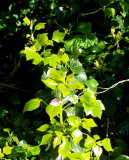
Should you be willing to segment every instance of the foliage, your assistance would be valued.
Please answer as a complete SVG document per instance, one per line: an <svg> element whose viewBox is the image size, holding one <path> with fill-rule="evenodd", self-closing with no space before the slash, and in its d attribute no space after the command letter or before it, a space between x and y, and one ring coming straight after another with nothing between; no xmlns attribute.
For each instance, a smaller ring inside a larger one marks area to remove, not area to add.
<svg viewBox="0 0 129 160"><path fill-rule="evenodd" d="M77 0L64 1L50 0L28 0L20 1L8 2L8 6L1 7L0 22L0 31L1 35L0 50L0 92L1 96L0 113L0 159L9 159L24 160L22 159L68 160L86 159L103 160L112 159L110 160L128 159L128 130L129 126L128 111L128 84L122 84L100 95L101 89L109 87L121 80L127 79L129 74L128 67L128 45L129 41L128 36L128 18L129 2L126 0L98 0L83 0L81 3Z"/></svg>

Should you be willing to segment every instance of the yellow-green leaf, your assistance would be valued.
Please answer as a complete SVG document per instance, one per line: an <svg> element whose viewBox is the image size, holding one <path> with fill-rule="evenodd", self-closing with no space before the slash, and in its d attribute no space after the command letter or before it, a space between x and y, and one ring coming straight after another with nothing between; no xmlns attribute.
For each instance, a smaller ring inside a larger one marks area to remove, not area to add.
<svg viewBox="0 0 129 160"><path fill-rule="evenodd" d="M49 125L47 124L45 124L36 129L39 131L44 132L49 128Z"/></svg>
<svg viewBox="0 0 129 160"><path fill-rule="evenodd" d="M69 88L74 89L83 89L84 87L85 86L81 83L77 81L72 82L74 83L68 84L68 86Z"/></svg>
<svg viewBox="0 0 129 160"><path fill-rule="evenodd" d="M37 30L44 29L45 28L45 24L47 23L39 23L35 26L35 30Z"/></svg>
<svg viewBox="0 0 129 160"><path fill-rule="evenodd" d="M104 148L107 152L112 151L113 151L110 140L109 138L106 138L102 140L102 144Z"/></svg>
<svg viewBox="0 0 129 160"><path fill-rule="evenodd" d="M26 102L26 104L25 104L23 112L30 111L32 111L36 109L40 106L41 99L37 98L33 98L35 99L31 99L30 101Z"/></svg>
<svg viewBox="0 0 129 160"><path fill-rule="evenodd" d="M58 88L61 92L63 94L63 98L64 97L71 94L71 90L70 92L69 88L67 88L67 86L65 84L61 83L58 85Z"/></svg>
<svg viewBox="0 0 129 160"><path fill-rule="evenodd" d="M75 129L72 133L73 140L76 145L83 137L82 138L82 133L79 129Z"/></svg>
<svg viewBox="0 0 129 160"><path fill-rule="evenodd" d="M11 154L11 152L13 148L14 147L10 147L8 146L3 148L3 153L7 155Z"/></svg>
<svg viewBox="0 0 129 160"><path fill-rule="evenodd" d="M52 89L56 89L56 86L59 84L54 81L55 80L49 79L45 79L47 80L42 80L48 87Z"/></svg>
<svg viewBox="0 0 129 160"><path fill-rule="evenodd" d="M45 145L51 142L53 135L51 134L47 134L42 137L42 141L41 141L40 145Z"/></svg>
<svg viewBox="0 0 129 160"><path fill-rule="evenodd" d="M30 21L27 16L22 20L28 25L30 25Z"/></svg>

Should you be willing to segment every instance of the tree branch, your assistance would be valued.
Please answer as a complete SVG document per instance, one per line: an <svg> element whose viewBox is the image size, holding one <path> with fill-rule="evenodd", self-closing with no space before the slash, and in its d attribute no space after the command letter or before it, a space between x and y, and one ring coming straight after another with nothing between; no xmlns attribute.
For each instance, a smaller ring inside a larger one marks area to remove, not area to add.
<svg viewBox="0 0 129 160"><path fill-rule="evenodd" d="M127 80L123 80L116 83L111 86L112 87L106 88L100 88L105 90L104 91L98 92L96 92L96 94L100 94L104 93L113 88L120 84L125 82L129 82L129 79L125 79Z"/></svg>
<svg viewBox="0 0 129 160"><path fill-rule="evenodd" d="M114 1L113 1L102 7L95 11L88 13L81 14L81 16L86 16L98 13L100 11L112 4L120 0L116 0Z"/></svg>

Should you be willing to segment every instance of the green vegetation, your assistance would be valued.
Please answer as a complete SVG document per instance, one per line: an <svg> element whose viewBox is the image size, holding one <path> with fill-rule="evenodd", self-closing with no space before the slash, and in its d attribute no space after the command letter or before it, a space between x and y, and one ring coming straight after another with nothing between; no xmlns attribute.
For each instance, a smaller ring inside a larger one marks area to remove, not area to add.
<svg viewBox="0 0 129 160"><path fill-rule="evenodd" d="M129 58L128 53L129 49L128 45L129 41L129 13L129 0L82 0L81 2L78 0L63 1L53 0L24 0L22 1L14 1L0 7L0 31L1 35L0 48L0 100L0 159L15 160L110 160L125 160L129 159L129 133L129 115L128 98L129 94L128 89L129 75L128 62Z"/></svg>

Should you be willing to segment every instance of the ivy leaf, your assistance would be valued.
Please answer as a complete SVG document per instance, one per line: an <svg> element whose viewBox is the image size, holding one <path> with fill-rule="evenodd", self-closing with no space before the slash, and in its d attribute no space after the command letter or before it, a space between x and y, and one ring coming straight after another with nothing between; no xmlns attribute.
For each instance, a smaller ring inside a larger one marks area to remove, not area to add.
<svg viewBox="0 0 129 160"><path fill-rule="evenodd" d="M94 79L89 79L91 80L87 80L86 84L87 82L87 85L91 91L96 92L97 90L98 82Z"/></svg>
<svg viewBox="0 0 129 160"><path fill-rule="evenodd" d="M30 25L30 21L27 16L22 20L29 26Z"/></svg>
<svg viewBox="0 0 129 160"><path fill-rule="evenodd" d="M87 118L83 119L84 121L82 123L82 127L89 131L90 132L91 132L91 128L96 127L97 127L97 125L92 118L86 119Z"/></svg>
<svg viewBox="0 0 129 160"><path fill-rule="evenodd" d="M112 146L111 148L111 143L109 138L104 138L106 139L102 140L102 144L104 148L107 152L112 151L113 151Z"/></svg>
<svg viewBox="0 0 129 160"><path fill-rule="evenodd" d="M49 77L57 82L61 82L65 83L65 79L66 75L64 72L57 70L51 68L50 71Z"/></svg>
<svg viewBox="0 0 129 160"><path fill-rule="evenodd" d="M74 104L78 103L78 96L77 95L73 95L68 98L68 100L72 103Z"/></svg>
<svg viewBox="0 0 129 160"><path fill-rule="evenodd" d="M39 131L44 132L49 128L49 125L47 124L45 124L36 129Z"/></svg>
<svg viewBox="0 0 129 160"><path fill-rule="evenodd" d="M71 94L71 90L70 92L69 88L67 88L67 86L65 84L61 83L58 85L58 89L60 90L63 95L63 97L67 96Z"/></svg>
<svg viewBox="0 0 129 160"><path fill-rule="evenodd" d="M96 146L92 148L93 151L97 158L98 157L99 158L101 156L102 152L102 148L100 146Z"/></svg>
<svg viewBox="0 0 129 160"><path fill-rule="evenodd" d="M47 23L39 23L35 26L35 30L37 30L44 29L45 28L45 24Z"/></svg>
<svg viewBox="0 0 129 160"><path fill-rule="evenodd" d="M86 141L85 139L84 146L88 149L93 149L91 148L95 146L95 141L92 137L88 136L87 135Z"/></svg>
<svg viewBox="0 0 129 160"><path fill-rule="evenodd" d="M87 23L81 22L83 23L79 23L78 31L79 31L84 34L92 32L91 31L91 23Z"/></svg>
<svg viewBox="0 0 129 160"><path fill-rule="evenodd" d="M82 37L84 41L84 43L83 47L86 49L92 46L98 42L98 41L97 37L93 34L91 33L90 33L86 34L86 35Z"/></svg>
<svg viewBox="0 0 129 160"><path fill-rule="evenodd" d="M59 145L61 144L61 137L55 137L53 141L53 148L54 148Z"/></svg>
<svg viewBox="0 0 129 160"><path fill-rule="evenodd" d="M35 155L39 155L40 153L40 147L38 146L33 146L35 147L30 147L29 146L28 151L32 153L31 154L35 156Z"/></svg>
<svg viewBox="0 0 129 160"><path fill-rule="evenodd" d="M86 84L87 78L87 76L85 72L80 72L76 77L75 75L75 79L78 81L83 84Z"/></svg>
<svg viewBox="0 0 129 160"><path fill-rule="evenodd" d="M26 102L26 104L25 104L23 112L30 111L32 111L36 109L40 106L41 99L37 98L33 98L35 99L31 99L30 101Z"/></svg>
<svg viewBox="0 0 129 160"><path fill-rule="evenodd" d="M43 136L41 141L40 145L45 145L51 142L53 135L51 134L47 134Z"/></svg>
<svg viewBox="0 0 129 160"><path fill-rule="evenodd" d="M60 61L60 58L56 56L58 55L53 54L51 56L44 59L44 65L50 64L48 65L55 68L56 68L56 67Z"/></svg>
<svg viewBox="0 0 129 160"><path fill-rule="evenodd" d="M40 54L36 52L36 51L31 48L27 47L25 47L25 50L23 50L19 53L27 55L26 56L27 62L29 60L33 60L33 64L37 65L38 64L43 61L43 59L40 55Z"/></svg>
<svg viewBox="0 0 129 160"><path fill-rule="evenodd" d="M90 92L84 92L84 93L80 99L81 99L83 107L87 107L85 106L90 107L95 107L96 105L96 98L94 94Z"/></svg>
<svg viewBox="0 0 129 160"><path fill-rule="evenodd" d="M48 40L48 35L47 37L48 33L42 33L44 34L39 34L37 35L37 39L40 45L43 46L45 45Z"/></svg>
<svg viewBox="0 0 129 160"><path fill-rule="evenodd" d="M80 141L83 137L82 136L82 132L78 129L74 130L72 133L72 137L75 144L77 144L79 141L80 143Z"/></svg>
<svg viewBox="0 0 129 160"><path fill-rule="evenodd" d="M77 81L72 82L74 83L68 84L68 86L69 88L74 89L83 89L84 87L85 86L81 83Z"/></svg>
<svg viewBox="0 0 129 160"><path fill-rule="evenodd" d="M58 31L60 30L56 30L56 32L55 30L52 37L52 41L53 40L59 43L62 42L63 42L64 36L65 38L65 33L61 32Z"/></svg>
<svg viewBox="0 0 129 160"><path fill-rule="evenodd" d="M65 53L64 53L61 58L62 62L65 63L66 63L70 60L68 55Z"/></svg>
<svg viewBox="0 0 129 160"><path fill-rule="evenodd" d="M71 160L83 160L86 159L84 160L89 160L91 158L88 156L89 157L85 157L85 153L83 152L78 152L76 153L70 153L68 154L68 158ZM88 158L89 159L87 159L87 158Z"/></svg>
<svg viewBox="0 0 129 160"><path fill-rule="evenodd" d="M71 69L73 73L78 74L84 71L84 70L81 63L80 64L79 60L77 60L71 59L70 64L70 69Z"/></svg>
<svg viewBox="0 0 129 160"><path fill-rule="evenodd" d="M81 121L80 117L74 116L69 116L67 119L68 123L72 126L74 127L78 127L81 123Z"/></svg>
<svg viewBox="0 0 129 160"><path fill-rule="evenodd" d="M3 153L7 155L11 154L11 152L13 148L13 147L6 146L8 147L3 147Z"/></svg>
<svg viewBox="0 0 129 160"><path fill-rule="evenodd" d="M104 107L101 101L99 100L97 100L96 103L97 104L93 107L89 107L84 104L83 105L86 115L90 115L90 114L94 117L96 117L101 118L102 112L103 109L104 111Z"/></svg>
<svg viewBox="0 0 129 160"><path fill-rule="evenodd" d="M46 107L46 111L50 118L51 119L61 113L62 109L62 104L55 106L49 105Z"/></svg>
<svg viewBox="0 0 129 160"><path fill-rule="evenodd" d="M52 89L56 89L56 86L59 84L54 81L55 80L49 79L45 79L47 80L42 80L48 87Z"/></svg>
<svg viewBox="0 0 129 160"><path fill-rule="evenodd" d="M116 12L117 11L113 8L109 8L105 7L104 10L105 16L109 17L107 18L113 17L114 19Z"/></svg>
<svg viewBox="0 0 129 160"><path fill-rule="evenodd" d="M66 108L65 111L68 117L71 116L75 116L75 108L73 107L68 107L70 108Z"/></svg>
<svg viewBox="0 0 129 160"><path fill-rule="evenodd" d="M63 141L61 145L60 145L58 150L59 154L61 154L64 158L68 156L66 155L70 152L71 146L71 145L67 138L65 137L63 137Z"/></svg>
<svg viewBox="0 0 129 160"><path fill-rule="evenodd" d="M73 81L74 77L74 74L73 73L69 75L66 77L66 83L68 84Z"/></svg>

